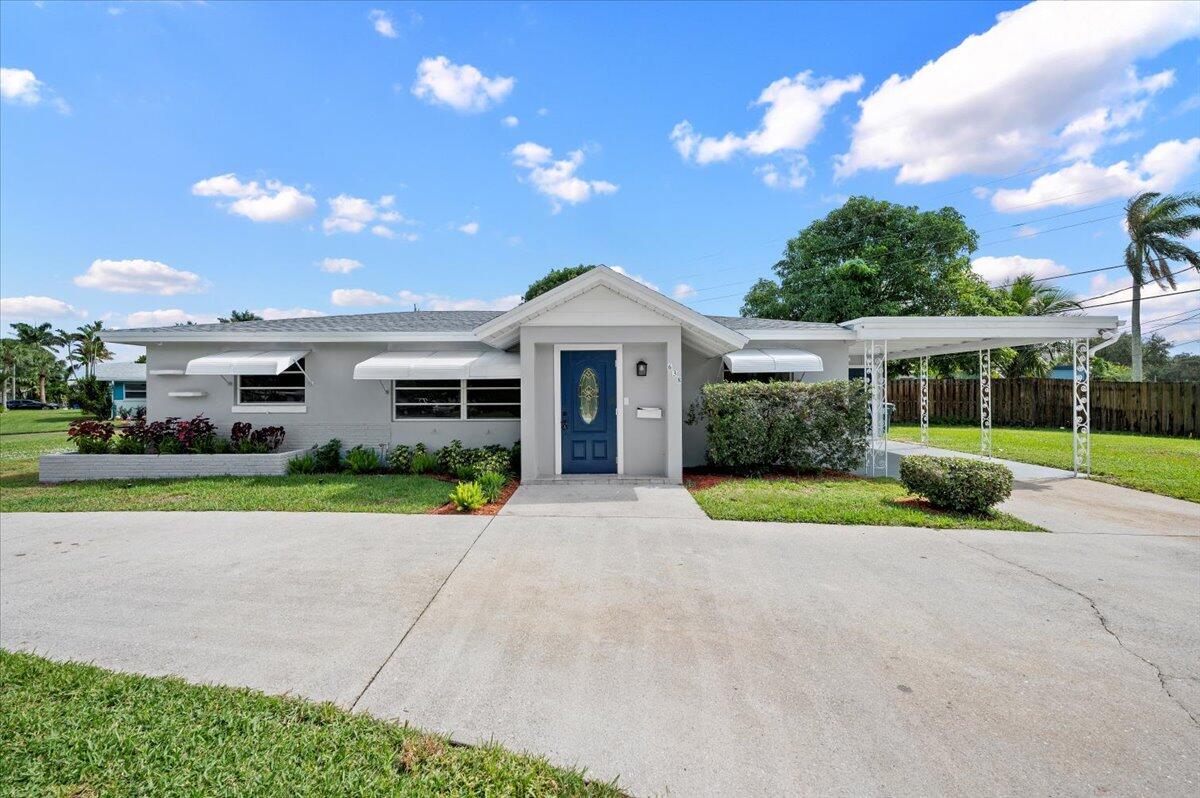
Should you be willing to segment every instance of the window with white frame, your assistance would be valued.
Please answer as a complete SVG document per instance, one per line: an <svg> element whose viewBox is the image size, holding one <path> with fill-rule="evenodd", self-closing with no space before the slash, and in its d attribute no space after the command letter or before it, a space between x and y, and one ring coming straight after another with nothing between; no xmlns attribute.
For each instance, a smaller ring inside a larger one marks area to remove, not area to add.
<svg viewBox="0 0 1200 798"><path fill-rule="evenodd" d="M142 400L146 399L146 382L126 382L124 385L124 398L128 400Z"/></svg>
<svg viewBox="0 0 1200 798"><path fill-rule="evenodd" d="M236 380L237 401L238 405L257 404L304 404L306 399L306 389L303 357L278 375L239 375Z"/></svg>
<svg viewBox="0 0 1200 798"><path fill-rule="evenodd" d="M497 420L499 419L520 419L520 379L447 379L443 380L393 380L394 420L431 419Z"/></svg>

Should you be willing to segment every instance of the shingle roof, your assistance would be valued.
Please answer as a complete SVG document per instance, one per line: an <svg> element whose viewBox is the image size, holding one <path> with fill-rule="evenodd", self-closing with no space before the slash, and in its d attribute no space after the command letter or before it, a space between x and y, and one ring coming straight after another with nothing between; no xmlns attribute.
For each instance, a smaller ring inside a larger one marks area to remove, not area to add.
<svg viewBox="0 0 1200 798"><path fill-rule="evenodd" d="M503 311L422 311L357 314L195 325L124 329L119 332L155 333L160 332L185 333L237 332L258 333L282 332L295 333L341 333L468 332L503 313ZM832 324L725 316L707 316L712 320L734 330L787 329L841 329L838 325Z"/></svg>
<svg viewBox="0 0 1200 798"><path fill-rule="evenodd" d="M823 329L831 329L838 330L843 329L838 324L757 318L751 317L717 316L711 314L709 318L733 330L795 329L808 329L812 330Z"/></svg>
<svg viewBox="0 0 1200 798"><path fill-rule="evenodd" d="M98 381L145 381L147 377L147 367L145 363L122 362L100 362L95 365L95 376Z"/></svg>

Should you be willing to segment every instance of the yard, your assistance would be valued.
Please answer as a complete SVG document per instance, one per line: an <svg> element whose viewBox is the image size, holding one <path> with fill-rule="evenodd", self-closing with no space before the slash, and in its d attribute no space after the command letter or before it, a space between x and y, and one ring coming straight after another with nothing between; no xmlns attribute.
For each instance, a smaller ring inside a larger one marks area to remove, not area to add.
<svg viewBox="0 0 1200 798"><path fill-rule="evenodd" d="M685 481L699 505L711 518L719 520L764 521L928 527L946 529L956 528L1039 531L1038 527L1006 514L994 511L986 516L974 516L935 510L909 499L905 490L896 480L830 476L759 479L730 478L719 481L691 475Z"/></svg>
<svg viewBox="0 0 1200 798"><path fill-rule="evenodd" d="M405 513L423 513L445 504L451 485L432 477L403 475L354 476L342 474L268 477L217 477L182 479L101 481L44 485L37 483L38 455L71 450L65 432L71 420L82 417L78 411L11 411L0 414L0 512L116 511L121 510L251 510Z"/></svg>
<svg viewBox="0 0 1200 798"><path fill-rule="evenodd" d="M1123 486L1200 503L1200 441L1185 438L1105 432L1091 434L1093 478ZM994 428L993 433L993 453L996 457L1068 470L1072 468L1072 436L1069 429ZM930 426L930 445L958 451L978 453L980 429L975 426ZM895 424L890 427L890 434L894 439L919 442L919 426Z"/></svg>
<svg viewBox="0 0 1200 798"><path fill-rule="evenodd" d="M88 665L57 663L28 654L0 651L0 793L16 796L181 795L235 796L288 795L559 795L620 796L614 786L586 782L581 773L553 767L544 760L495 746L463 747L417 730L345 712L331 705L266 695L245 689L188 685L182 680L118 674Z"/></svg>

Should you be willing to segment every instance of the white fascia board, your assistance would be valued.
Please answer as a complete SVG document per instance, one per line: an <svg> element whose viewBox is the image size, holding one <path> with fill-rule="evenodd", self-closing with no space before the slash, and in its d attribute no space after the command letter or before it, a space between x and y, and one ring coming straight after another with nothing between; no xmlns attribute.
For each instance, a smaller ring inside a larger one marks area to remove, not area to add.
<svg viewBox="0 0 1200 798"><path fill-rule="evenodd" d="M1095 337L1106 331L1116 329L1119 319L1115 316L1062 316L933 317L878 317L859 319L842 324L855 331L858 340L948 339L948 340L1025 337L1053 340L1075 337Z"/></svg>
<svg viewBox="0 0 1200 798"><path fill-rule="evenodd" d="M743 329L737 331L754 341L802 341L835 340L852 341L858 338L852 330L833 329Z"/></svg>
<svg viewBox="0 0 1200 798"><path fill-rule="evenodd" d="M220 342L234 344L245 342L293 343L371 343L416 342L425 343L476 342L478 338L471 332L419 332L413 333L399 332L383 333L337 332L314 333L280 332L233 333L223 332L176 332L172 331L152 332L105 330L99 335L105 342L140 345L146 345L158 343Z"/></svg>

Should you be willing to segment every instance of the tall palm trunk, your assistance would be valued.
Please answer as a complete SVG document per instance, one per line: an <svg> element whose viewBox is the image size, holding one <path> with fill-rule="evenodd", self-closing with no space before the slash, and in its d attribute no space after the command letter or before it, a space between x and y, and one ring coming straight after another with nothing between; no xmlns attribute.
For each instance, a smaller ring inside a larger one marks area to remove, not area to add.
<svg viewBox="0 0 1200 798"><path fill-rule="evenodd" d="M38 375L39 393L39 399L42 403L46 403L46 377L43 373Z"/></svg>
<svg viewBox="0 0 1200 798"><path fill-rule="evenodd" d="M1139 382L1143 379L1141 322L1140 316L1141 285L1135 276L1132 293L1131 328L1131 359L1132 381Z"/></svg>

